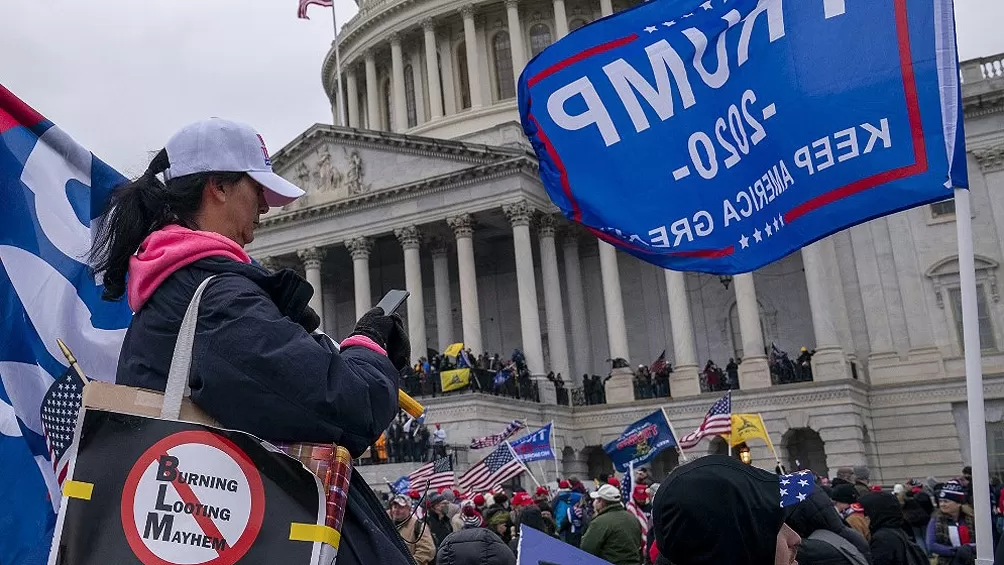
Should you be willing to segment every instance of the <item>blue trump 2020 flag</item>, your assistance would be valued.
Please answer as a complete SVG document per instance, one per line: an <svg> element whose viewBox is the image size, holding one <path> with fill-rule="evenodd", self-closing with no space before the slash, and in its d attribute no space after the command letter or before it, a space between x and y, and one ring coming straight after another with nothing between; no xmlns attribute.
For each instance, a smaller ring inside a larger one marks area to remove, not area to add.
<svg viewBox="0 0 1004 565"><path fill-rule="evenodd" d="M90 224L102 213L109 193L125 179L0 85L0 197L3 219L0 223L0 399L0 478L0 553L0 563L33 564L46 562L60 496L41 425L40 403L55 378L66 371L66 363L55 341L59 337L68 345L89 377L113 381L120 348L131 314L125 301L113 303L101 301L102 288L96 284L84 261L91 241Z"/></svg>
<svg viewBox="0 0 1004 565"><path fill-rule="evenodd" d="M662 410L658 410L629 425L620 435L617 439L606 444L604 450L612 461L617 472L626 472L630 465L639 466L649 462L660 452L667 448L677 446L677 442L669 422Z"/></svg>
<svg viewBox="0 0 1004 565"><path fill-rule="evenodd" d="M555 455L552 449L550 440L552 427L552 422L521 438L510 442L511 447L518 458L525 463L542 460L555 459Z"/></svg>
<svg viewBox="0 0 1004 565"><path fill-rule="evenodd" d="M951 0L660 0L644 3L576 30L532 59L519 79L519 106L523 127L540 161L540 175L550 197L565 216L590 228L597 236L646 261L671 269L729 274L751 271L845 227L904 209L951 197L951 188L968 186Z"/></svg>

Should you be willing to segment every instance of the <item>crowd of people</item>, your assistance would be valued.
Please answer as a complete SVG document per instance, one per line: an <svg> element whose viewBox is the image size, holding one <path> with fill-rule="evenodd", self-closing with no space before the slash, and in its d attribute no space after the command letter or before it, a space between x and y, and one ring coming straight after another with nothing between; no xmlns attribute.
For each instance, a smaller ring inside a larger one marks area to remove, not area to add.
<svg viewBox="0 0 1004 565"><path fill-rule="evenodd" d="M805 486L815 482L787 508L777 508L779 483L784 507L786 477L745 465L728 456L707 456L677 468L661 485L652 481L647 468L636 469L630 489L622 489L621 478L602 474L587 485L573 477L559 481L554 492L539 486L533 493L497 488L493 492L468 494L447 488L430 495L413 490L385 497L389 514L418 565L513 565L518 556L520 526L530 527L616 565L671 563L678 565L716 564L837 565L970 565L975 564L975 528L972 479L968 466L961 476L947 480L907 481L888 490L870 483L868 467L840 468L832 480L803 470L792 476ZM994 498L995 545L1001 533L1004 497L997 483L986 494Z"/></svg>
<svg viewBox="0 0 1004 565"><path fill-rule="evenodd" d="M537 402L540 400L538 385L532 379L523 354L519 349L515 350L509 359L502 358L498 353L491 355L485 352L475 356L471 349L461 350L455 357L430 351L428 356L420 357L414 366L406 368L401 377L401 389L414 397L437 396L451 392L472 391ZM468 384L453 391L443 393L441 381L441 372L465 368L470 369L471 373Z"/></svg>
<svg viewBox="0 0 1004 565"><path fill-rule="evenodd" d="M437 422L431 427L421 421L406 419L402 412L389 426L370 448L366 455L357 459L356 464L370 464L426 462L447 456L455 447L448 447L446 430Z"/></svg>
<svg viewBox="0 0 1004 565"><path fill-rule="evenodd" d="M655 398L664 398L670 396L670 376L673 371L671 364L667 363L661 363L659 367L653 372L651 367L644 365L639 365L635 375L634 381L635 399L637 400Z"/></svg>

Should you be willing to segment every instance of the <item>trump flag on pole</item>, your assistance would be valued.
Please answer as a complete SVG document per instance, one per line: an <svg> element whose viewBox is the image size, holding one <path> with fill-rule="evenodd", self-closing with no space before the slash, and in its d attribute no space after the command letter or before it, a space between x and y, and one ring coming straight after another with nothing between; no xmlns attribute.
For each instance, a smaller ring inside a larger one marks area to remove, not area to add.
<svg viewBox="0 0 1004 565"><path fill-rule="evenodd" d="M644 3L578 29L543 51L527 64L518 82L521 123L540 161L540 175L551 199L567 217L590 228L599 237L644 260L670 269L731 274L751 271L844 228L900 210L952 197L951 188L968 186L951 0L891 0L887 2L851 2L844 0L673 0Z"/></svg>
<svg viewBox="0 0 1004 565"><path fill-rule="evenodd" d="M552 448L550 439L551 435L552 423L548 424L521 438L510 442L513 450L517 457L524 463L543 460L555 459L555 455Z"/></svg>
<svg viewBox="0 0 1004 565"><path fill-rule="evenodd" d="M677 446L677 441L663 410L657 410L644 418L637 421L628 426L618 438L605 445L603 449L607 453L614 465L617 472L626 472L631 465L640 466L652 460L658 453L667 448Z"/></svg>
<svg viewBox="0 0 1004 565"><path fill-rule="evenodd" d="M17 477L17 481L0 481L0 532L0 563L45 563L60 496L42 427L41 402L54 381L67 370L55 339L64 339L90 377L113 382L119 351L131 314L125 302L110 303L101 301L102 288L93 280L84 258L90 245L90 225L102 212L111 190L125 179L0 85L0 200L3 204L3 219L0 224L0 336L0 417L0 477Z"/></svg>

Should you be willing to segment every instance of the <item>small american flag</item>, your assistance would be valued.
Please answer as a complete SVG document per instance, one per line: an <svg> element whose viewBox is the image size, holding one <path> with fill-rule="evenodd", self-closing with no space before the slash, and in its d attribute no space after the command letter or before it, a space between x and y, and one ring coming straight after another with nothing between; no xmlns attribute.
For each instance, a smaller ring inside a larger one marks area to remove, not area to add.
<svg viewBox="0 0 1004 565"><path fill-rule="evenodd" d="M525 427L524 423L518 420L512 420L502 432L484 437L480 438L472 438L470 446L470 449L478 449L495 446L509 438L517 431Z"/></svg>
<svg viewBox="0 0 1004 565"><path fill-rule="evenodd" d="M642 548L646 550L647 546L648 516L637 504L633 498L633 478L634 470L633 465L629 467L629 472L624 474L621 480L621 494L625 504L625 509L639 522L641 529L641 534Z"/></svg>
<svg viewBox="0 0 1004 565"><path fill-rule="evenodd" d="M453 486L455 477L451 457L443 457L422 466L408 475L409 483L409 487L421 491L427 488L431 490Z"/></svg>
<svg viewBox="0 0 1004 565"><path fill-rule="evenodd" d="M310 19L307 15L307 10L309 5L317 5L325 7L333 7L333 0L299 0L298 15L298 19Z"/></svg>
<svg viewBox="0 0 1004 565"><path fill-rule="evenodd" d="M783 508L805 501L809 494L813 493L815 486L814 478L810 471L802 471L792 474L779 476L780 502L780 506Z"/></svg>
<svg viewBox="0 0 1004 565"><path fill-rule="evenodd" d="M678 441L680 448L685 449L692 448L698 444L703 437L712 436L729 433L731 432L731 390L711 407L698 429L682 438Z"/></svg>
<svg viewBox="0 0 1004 565"><path fill-rule="evenodd" d="M664 350L658 358L650 365L649 370L652 374L658 373L660 371L667 365L666 356L666 350Z"/></svg>
<svg viewBox="0 0 1004 565"><path fill-rule="evenodd" d="M461 491L465 492L484 491L496 486L518 475L524 471L524 467L515 455L508 442L504 442L484 458L459 477L458 482Z"/></svg>
<svg viewBox="0 0 1004 565"><path fill-rule="evenodd" d="M42 399L40 413L45 439L58 485L61 487L67 475L69 460L68 456L73 439L78 415L82 404L82 394L84 384L74 370L70 367L59 379L55 380Z"/></svg>

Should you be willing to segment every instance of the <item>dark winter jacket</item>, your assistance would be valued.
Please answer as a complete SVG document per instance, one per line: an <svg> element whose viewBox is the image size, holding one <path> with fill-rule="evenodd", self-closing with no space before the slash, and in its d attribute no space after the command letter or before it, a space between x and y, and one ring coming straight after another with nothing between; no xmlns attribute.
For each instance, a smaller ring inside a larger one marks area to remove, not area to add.
<svg viewBox="0 0 1004 565"><path fill-rule="evenodd" d="M425 518L432 535L434 543L438 549L443 542L453 531L451 520L445 513L442 517L437 516L435 512L429 511Z"/></svg>
<svg viewBox="0 0 1004 565"><path fill-rule="evenodd" d="M272 274L257 266L212 256L179 268L165 277L135 315L124 340L117 373L117 383L163 391L180 323L196 287L209 275L218 275L204 291L194 346L190 383L193 401L224 427L246 431L264 439L340 443L357 456L385 429L397 411L397 373L387 357L363 347L349 347L339 354L323 336L311 336L299 322L313 291L309 285L291 270ZM383 565L407 565L413 562L379 500L358 473L353 471L338 558L339 565L379 563Z"/></svg>
<svg viewBox="0 0 1004 565"><path fill-rule="evenodd" d="M520 539L520 530L521 526L529 527L541 532L546 533L546 526L540 509L536 506L529 506L521 510L518 514L515 525L515 534L507 545L518 559L518 550Z"/></svg>
<svg viewBox="0 0 1004 565"><path fill-rule="evenodd" d="M869 544L860 533L844 525L828 496L821 490L815 490L805 501L792 507L785 521L802 539L797 556L798 563L802 565L843 565L851 563L836 547L824 541L809 538L816 530L825 530L835 533L853 544L867 561L871 563Z"/></svg>
<svg viewBox="0 0 1004 565"><path fill-rule="evenodd" d="M268 440L335 442L348 448L356 458L380 436L397 412L397 372L387 357L364 347L349 347L340 354L324 336L309 334L297 321L305 310L313 291L309 284L290 269L273 274L255 265L214 257L201 260L172 272L133 317L122 347L117 374L117 383L154 390L164 390L180 323L197 286L210 275L217 275L203 293L194 347L190 380L192 401L225 427L240 430Z"/></svg>
<svg viewBox="0 0 1004 565"><path fill-rule="evenodd" d="M516 559L513 553L499 537L488 529L480 528L462 530L451 534L445 539L436 556L436 565L516 565Z"/></svg>
<svg viewBox="0 0 1004 565"><path fill-rule="evenodd" d="M742 463L726 455L709 455L676 468L660 486L653 503L653 517L656 540L661 559L679 565L762 565L774 562L778 535L783 523L784 513L780 506L778 475Z"/></svg>
<svg viewBox="0 0 1004 565"><path fill-rule="evenodd" d="M870 521L870 528L872 533L870 544L873 565L909 565L913 563L910 556L919 552L919 556L926 561L926 557L917 545L908 538L904 530L904 521L902 511L899 503L895 496L889 493L871 493L861 497L860 502Z"/></svg>

